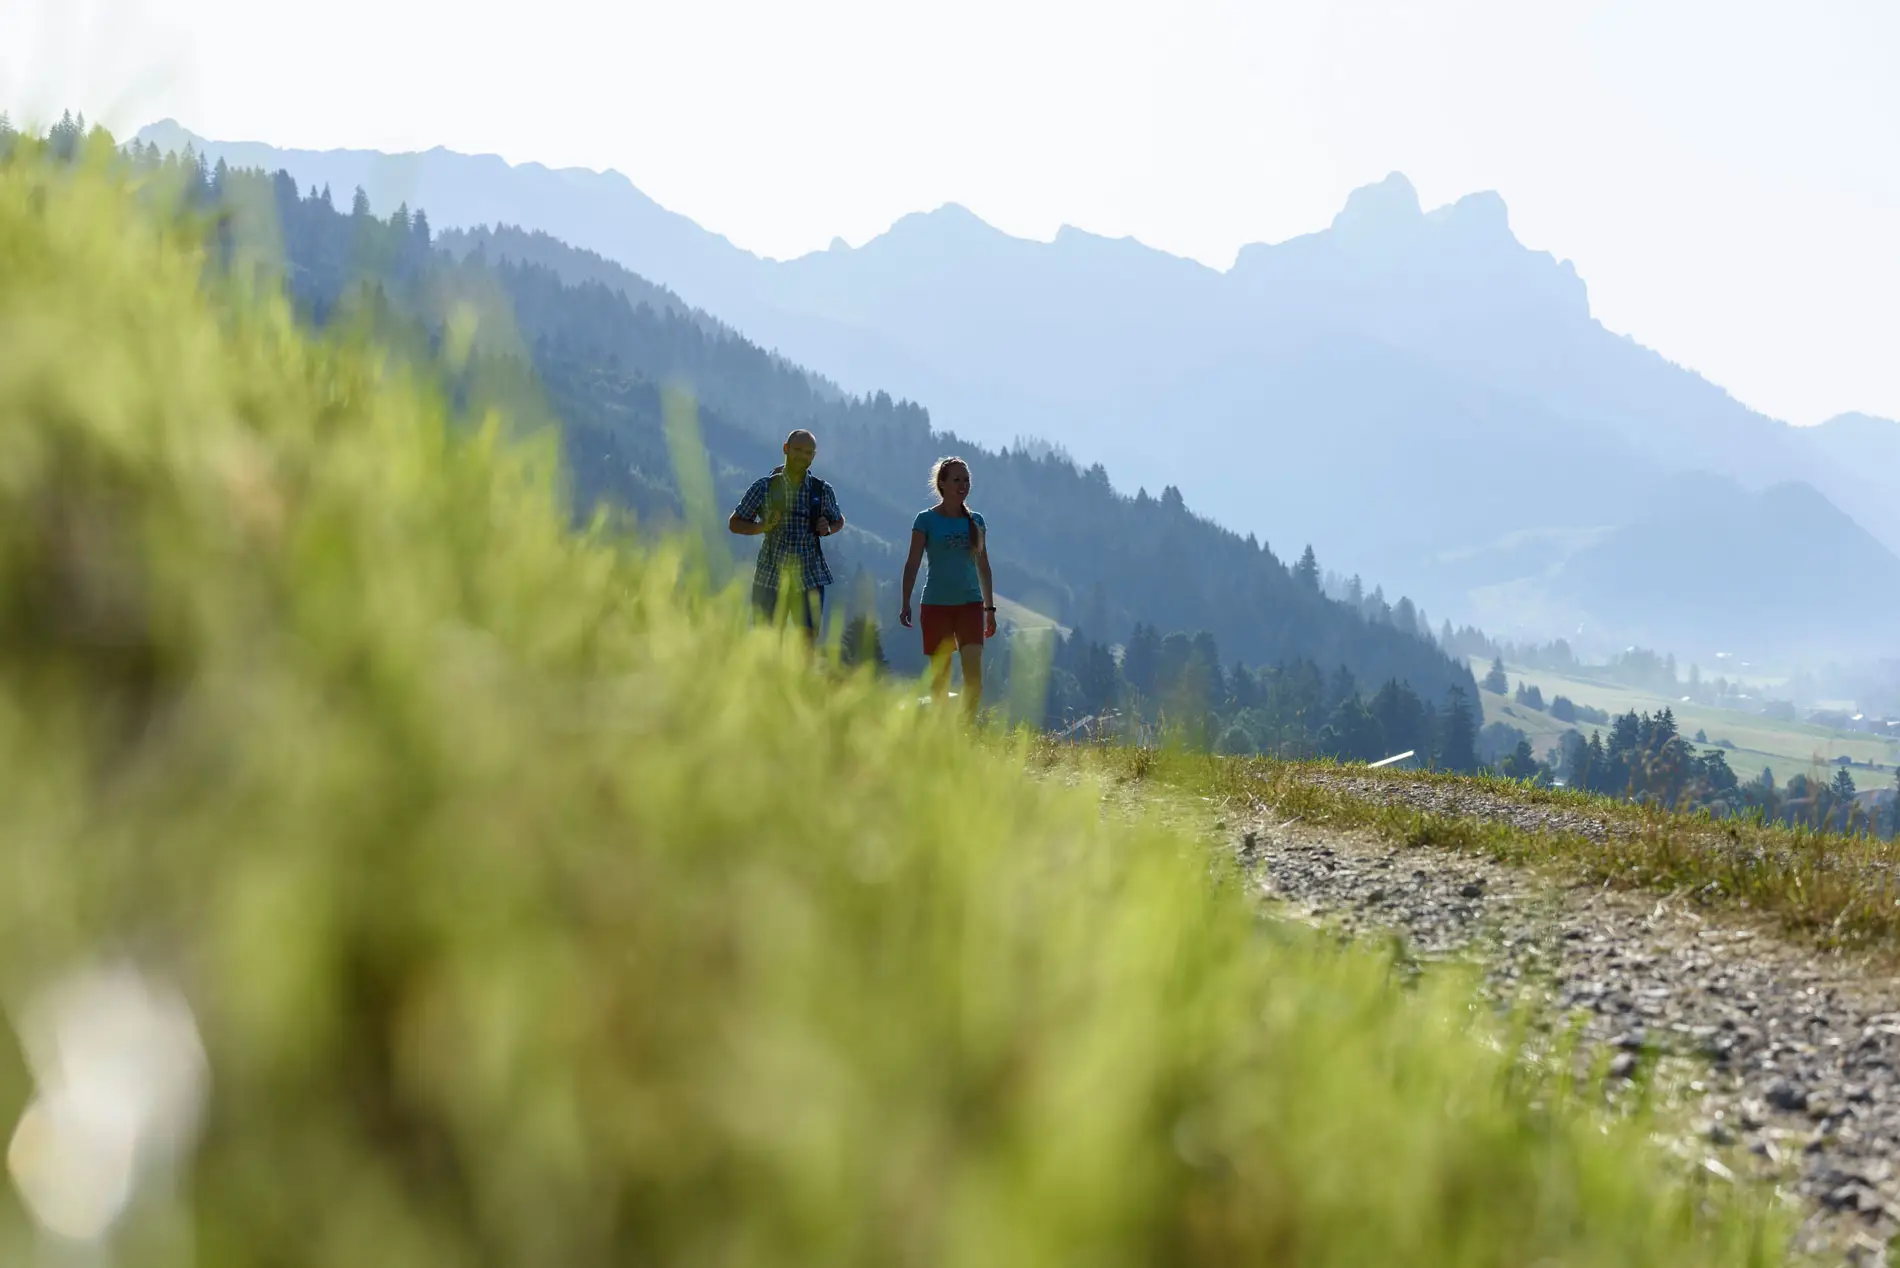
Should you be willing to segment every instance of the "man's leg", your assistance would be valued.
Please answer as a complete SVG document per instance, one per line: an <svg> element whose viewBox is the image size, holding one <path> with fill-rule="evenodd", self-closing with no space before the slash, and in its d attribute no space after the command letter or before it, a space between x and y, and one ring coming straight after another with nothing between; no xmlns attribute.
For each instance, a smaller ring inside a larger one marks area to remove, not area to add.
<svg viewBox="0 0 1900 1268"><path fill-rule="evenodd" d="M775 619L777 604L777 587L755 579L752 589L752 599L755 610L768 624Z"/></svg>

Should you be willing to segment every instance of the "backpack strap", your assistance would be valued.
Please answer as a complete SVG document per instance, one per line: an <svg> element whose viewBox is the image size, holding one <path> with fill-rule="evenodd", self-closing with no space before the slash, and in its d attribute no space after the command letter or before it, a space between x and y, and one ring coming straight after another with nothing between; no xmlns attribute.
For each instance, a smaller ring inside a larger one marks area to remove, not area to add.
<svg viewBox="0 0 1900 1268"><path fill-rule="evenodd" d="M824 480L808 470L806 477L812 512L814 520L823 510L825 494L829 491L829 486ZM823 546L823 538L813 533L813 545L821 562L826 562Z"/></svg>

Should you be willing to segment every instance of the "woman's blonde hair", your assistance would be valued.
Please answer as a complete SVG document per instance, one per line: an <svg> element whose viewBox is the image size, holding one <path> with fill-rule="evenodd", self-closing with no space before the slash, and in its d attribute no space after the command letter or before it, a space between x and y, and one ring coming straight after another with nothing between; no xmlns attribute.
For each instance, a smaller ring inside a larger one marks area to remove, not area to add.
<svg viewBox="0 0 1900 1268"><path fill-rule="evenodd" d="M971 472L968 462L959 456L946 456L938 459L932 466L929 479L931 491L941 499L943 478L951 467L961 467L967 475ZM964 516L969 522L972 552L982 548L984 529L975 522L966 500L963 510Z"/></svg>

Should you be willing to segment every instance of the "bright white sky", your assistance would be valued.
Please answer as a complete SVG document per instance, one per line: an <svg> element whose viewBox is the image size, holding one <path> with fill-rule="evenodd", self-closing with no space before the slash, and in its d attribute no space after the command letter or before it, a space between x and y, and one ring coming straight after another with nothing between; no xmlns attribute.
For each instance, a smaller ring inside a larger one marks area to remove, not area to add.
<svg viewBox="0 0 1900 1268"><path fill-rule="evenodd" d="M310 148L451 149L621 171L654 198L755 251L779 257L876 235L901 214L956 200L1013 234L1046 238L1065 222L1227 266L1239 245L1323 228L1352 188L1401 169L1431 207L1478 189L1500 190L1522 241L1576 261L1604 323L1702 372L1768 413L1806 424L1851 408L1900 418L1900 3L1895 0L1352 0L1149 0L600 0L339 0L291 6L271 0L0 0L0 101L19 118L72 105L123 133L167 114L211 137Z"/></svg>

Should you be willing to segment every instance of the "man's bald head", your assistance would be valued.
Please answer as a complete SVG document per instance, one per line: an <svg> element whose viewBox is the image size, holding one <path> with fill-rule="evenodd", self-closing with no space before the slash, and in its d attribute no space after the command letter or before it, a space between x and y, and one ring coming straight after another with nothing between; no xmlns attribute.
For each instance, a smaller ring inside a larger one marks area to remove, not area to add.
<svg viewBox="0 0 1900 1268"><path fill-rule="evenodd" d="M816 438L810 430L796 429L789 434L783 448L786 470L796 476L802 476L810 467L815 458L817 447Z"/></svg>

